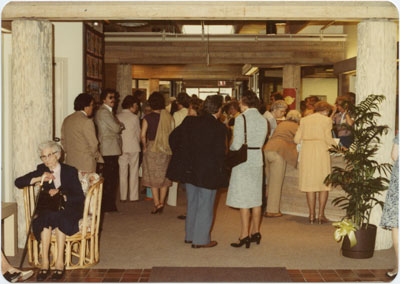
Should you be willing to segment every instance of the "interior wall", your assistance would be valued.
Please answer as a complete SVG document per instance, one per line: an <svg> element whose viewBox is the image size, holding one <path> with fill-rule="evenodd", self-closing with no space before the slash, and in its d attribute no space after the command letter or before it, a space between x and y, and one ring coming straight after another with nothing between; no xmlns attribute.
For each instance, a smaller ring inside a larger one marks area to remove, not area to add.
<svg viewBox="0 0 400 284"><path fill-rule="evenodd" d="M67 22L54 22L54 45L55 57L66 58L68 67L67 74L67 103L65 116L66 116L74 112L73 103L77 95L83 92L83 23Z"/></svg>
<svg viewBox="0 0 400 284"><path fill-rule="evenodd" d="M347 34L347 39L345 43L345 57L346 59L354 57L358 56L357 55L357 25L355 24L344 25L344 33Z"/></svg>
<svg viewBox="0 0 400 284"><path fill-rule="evenodd" d="M146 89L146 101L149 98L150 94L150 87L149 80L139 80L138 84L138 88L142 89Z"/></svg>
<svg viewBox="0 0 400 284"><path fill-rule="evenodd" d="M336 99L338 95L338 80L335 78L302 78L302 100L309 96L313 95L322 96L327 96L327 103L334 104Z"/></svg>
<svg viewBox="0 0 400 284"><path fill-rule="evenodd" d="M12 192L14 185L13 186L12 171L13 167L11 155L12 141L13 141L11 128L12 123L11 90L11 65L12 43L12 35L1 33L1 55L2 59L1 70L2 91L1 108L1 118L2 122L1 125L2 129L1 134L2 147L1 156L2 165L1 180L1 199L5 202L13 202L14 198Z"/></svg>
<svg viewBox="0 0 400 284"><path fill-rule="evenodd" d="M116 82L117 64L105 64L105 69L104 84L104 88L107 88L116 89Z"/></svg>

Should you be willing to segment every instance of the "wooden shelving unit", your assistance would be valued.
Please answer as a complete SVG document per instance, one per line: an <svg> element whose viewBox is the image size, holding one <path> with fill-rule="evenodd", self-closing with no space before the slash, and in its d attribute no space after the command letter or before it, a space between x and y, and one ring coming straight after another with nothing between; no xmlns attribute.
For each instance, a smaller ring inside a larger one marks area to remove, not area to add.
<svg viewBox="0 0 400 284"><path fill-rule="evenodd" d="M96 103L100 103L100 95L104 85L104 35L97 31L87 24L84 24L84 58L83 62L84 74L84 88L85 92L92 94L94 96Z"/></svg>

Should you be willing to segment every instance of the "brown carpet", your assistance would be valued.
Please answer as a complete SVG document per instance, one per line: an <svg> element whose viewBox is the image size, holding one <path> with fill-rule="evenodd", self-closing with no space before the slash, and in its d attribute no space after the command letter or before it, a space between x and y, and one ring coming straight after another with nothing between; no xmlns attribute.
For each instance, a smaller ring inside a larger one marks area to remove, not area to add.
<svg viewBox="0 0 400 284"><path fill-rule="evenodd" d="M150 275L149 282L291 282L291 279L285 267L204 267L153 267Z"/></svg>

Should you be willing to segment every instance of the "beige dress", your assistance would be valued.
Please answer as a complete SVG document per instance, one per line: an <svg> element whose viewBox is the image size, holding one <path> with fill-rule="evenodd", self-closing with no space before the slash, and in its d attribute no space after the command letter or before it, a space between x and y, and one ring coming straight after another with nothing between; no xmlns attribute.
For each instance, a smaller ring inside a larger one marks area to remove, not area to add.
<svg viewBox="0 0 400 284"><path fill-rule="evenodd" d="M294 140L297 144L301 143L300 159L299 164L299 190L305 192L328 191L332 188L325 185L323 182L326 177L331 171L329 151L330 146L336 144L331 134L332 126L332 120L326 116L322 115L319 113L315 113L301 119L299 128L295 136Z"/></svg>

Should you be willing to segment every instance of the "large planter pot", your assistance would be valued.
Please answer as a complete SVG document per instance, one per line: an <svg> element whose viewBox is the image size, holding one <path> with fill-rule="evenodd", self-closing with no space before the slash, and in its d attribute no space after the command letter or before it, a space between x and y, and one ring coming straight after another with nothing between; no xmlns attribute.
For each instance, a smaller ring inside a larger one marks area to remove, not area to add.
<svg viewBox="0 0 400 284"><path fill-rule="evenodd" d="M359 259L371 258L373 256L374 252L376 236L377 226L369 224L368 228L363 228L359 230L355 231L355 234L357 242L356 246L350 247L350 241L346 235L344 239L342 245L342 255L346 257L352 258Z"/></svg>

